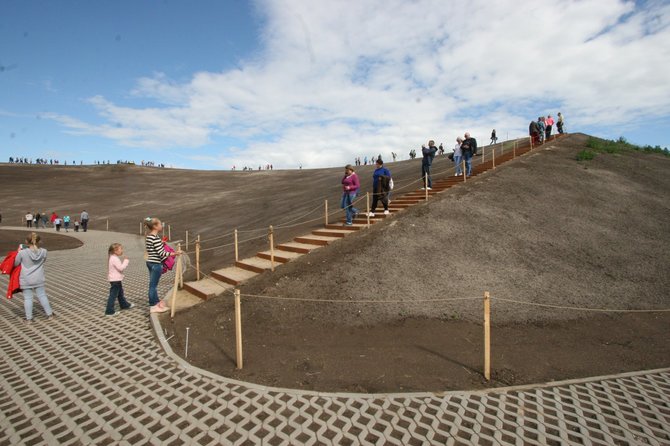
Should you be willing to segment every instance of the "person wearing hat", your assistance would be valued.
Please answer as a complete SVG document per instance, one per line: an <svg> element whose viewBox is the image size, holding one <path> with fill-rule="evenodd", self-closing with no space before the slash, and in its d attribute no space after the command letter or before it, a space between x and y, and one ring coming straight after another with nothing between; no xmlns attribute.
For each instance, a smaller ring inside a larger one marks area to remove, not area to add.
<svg viewBox="0 0 670 446"><path fill-rule="evenodd" d="M373 197L372 206L368 215L374 218L378 202L381 201L384 208L384 214L387 215L390 213L388 209L388 193L390 192L391 172L384 166L382 158L378 158L376 162L376 168L373 174Z"/></svg>

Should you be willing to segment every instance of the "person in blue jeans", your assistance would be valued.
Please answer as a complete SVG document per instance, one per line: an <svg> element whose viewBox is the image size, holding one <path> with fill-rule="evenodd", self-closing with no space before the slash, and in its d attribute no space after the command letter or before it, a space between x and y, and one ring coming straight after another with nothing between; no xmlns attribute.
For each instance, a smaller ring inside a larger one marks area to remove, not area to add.
<svg viewBox="0 0 670 446"><path fill-rule="evenodd" d="M345 210L346 218L345 226L349 226L353 225L353 219L355 215L359 213L358 209L353 207L353 202L357 194L360 187L360 182L358 177L351 165L347 165L345 168L345 174L342 180L343 192L341 206Z"/></svg>
<svg viewBox="0 0 670 446"><path fill-rule="evenodd" d="M469 133L465 133L465 139L462 144L461 148L466 165L466 176L469 177L472 175L472 158L475 153L476 155L477 148L477 144L476 139L471 137Z"/></svg>
<svg viewBox="0 0 670 446"><path fill-rule="evenodd" d="M169 252L165 250L163 241L158 234L163 228L161 221L156 218L147 218L144 223L149 232L145 240L145 244L147 255L147 259L146 263L149 271L149 288L148 295L150 310L151 313L161 313L167 311L168 308L158 295L157 287L162 274L162 262L171 256L181 255L177 252Z"/></svg>
<svg viewBox="0 0 670 446"><path fill-rule="evenodd" d="M433 139L428 142L428 147L422 145L422 175L423 185L422 190L427 187L429 190L432 189L431 169L432 163L438 150Z"/></svg>
<svg viewBox="0 0 670 446"><path fill-rule="evenodd" d="M462 137L457 137L456 144L454 148L453 157L453 161L455 165L455 176L459 176L463 174L461 162L463 157L461 148L463 141Z"/></svg>

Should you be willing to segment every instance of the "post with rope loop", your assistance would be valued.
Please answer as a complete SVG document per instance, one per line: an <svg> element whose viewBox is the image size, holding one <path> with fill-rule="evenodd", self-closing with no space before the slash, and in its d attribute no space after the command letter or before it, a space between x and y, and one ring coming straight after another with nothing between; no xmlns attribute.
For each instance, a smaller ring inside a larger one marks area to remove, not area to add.
<svg viewBox="0 0 670 446"><path fill-rule="evenodd" d="M182 270L181 265L181 259L180 254L176 256L175 272L175 276L172 294L170 301L171 313L171 318L174 318L176 308L177 292L179 287ZM179 254L181 253L181 245L179 242L177 245L176 253Z"/></svg>
<svg viewBox="0 0 670 446"><path fill-rule="evenodd" d="M366 192L366 209L367 225L368 230L370 227L370 205L369 192Z"/></svg>
<svg viewBox="0 0 670 446"><path fill-rule="evenodd" d="M465 182L467 181L466 170L466 163L464 159L462 162L463 177L463 181Z"/></svg>
<svg viewBox="0 0 670 446"><path fill-rule="evenodd" d="M488 291L484 293L484 351L485 349L484 358L484 376L487 381L489 381L491 377L491 359L490 336L490 295Z"/></svg>
<svg viewBox="0 0 670 446"><path fill-rule="evenodd" d="M235 327L236 349L236 366L238 370L242 370L243 366L242 334L241 317L241 297L239 288L234 290L235 312Z"/></svg>
<svg viewBox="0 0 670 446"><path fill-rule="evenodd" d="M424 182L425 198L426 202L428 199L428 175L426 172L424 175Z"/></svg>
<svg viewBox="0 0 670 446"><path fill-rule="evenodd" d="M168 241L171 241L171 225L168 225Z"/></svg>
<svg viewBox="0 0 670 446"><path fill-rule="evenodd" d="M237 227L234 231L234 246L235 262L237 262L239 261L239 257L238 238L238 232Z"/></svg>
<svg viewBox="0 0 670 446"><path fill-rule="evenodd" d="M327 198L324 202L324 221L326 227L329 224L328 219L328 202Z"/></svg>
<svg viewBox="0 0 670 446"><path fill-rule="evenodd" d="M187 229L185 232L185 243L186 249L188 252L189 248L189 233Z"/></svg>
<svg viewBox="0 0 670 446"><path fill-rule="evenodd" d="M275 270L274 247L274 232L272 224L269 228L269 237L270 251L271 271L274 272Z"/></svg>
<svg viewBox="0 0 670 446"><path fill-rule="evenodd" d="M196 280L200 280L200 235L198 235L196 241Z"/></svg>
<svg viewBox="0 0 670 446"><path fill-rule="evenodd" d="M142 236L143 234L143 229L144 223L141 221L140 220L139 235Z"/></svg>

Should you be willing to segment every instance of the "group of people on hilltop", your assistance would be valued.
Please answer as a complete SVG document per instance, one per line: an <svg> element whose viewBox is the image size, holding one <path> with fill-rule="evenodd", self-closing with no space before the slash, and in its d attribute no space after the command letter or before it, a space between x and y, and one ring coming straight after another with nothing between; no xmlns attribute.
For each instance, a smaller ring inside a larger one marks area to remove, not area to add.
<svg viewBox="0 0 670 446"><path fill-rule="evenodd" d="M69 232L71 222L71 218L69 215L59 216L56 212L52 212L50 216L47 212L41 212L27 212L24 217L27 228L46 228L50 225L59 233L62 227L67 232ZM74 225L74 231L79 233L80 227L85 233L87 231L89 220L89 215L84 209L80 215L80 220L75 220Z"/></svg>
<svg viewBox="0 0 670 446"><path fill-rule="evenodd" d="M541 116L536 120L532 120L529 126L529 135L532 139L533 144L543 144L552 134L553 126L555 123L559 134L564 134L564 119L562 114L560 111L557 115L557 120L555 121L551 115Z"/></svg>
<svg viewBox="0 0 670 446"><path fill-rule="evenodd" d="M34 160L32 158L24 157L9 157L9 164L25 164L48 165L60 165L61 161L57 159L38 158ZM67 159L65 160L63 165L68 165ZM76 161L73 160L71 165L76 165ZM80 161L80 165L83 165L83 161Z"/></svg>

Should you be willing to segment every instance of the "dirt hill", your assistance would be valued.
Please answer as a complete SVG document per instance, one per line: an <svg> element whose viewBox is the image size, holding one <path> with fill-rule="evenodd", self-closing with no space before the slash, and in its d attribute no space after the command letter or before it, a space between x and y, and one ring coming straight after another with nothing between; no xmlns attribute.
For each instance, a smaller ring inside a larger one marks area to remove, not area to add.
<svg viewBox="0 0 670 446"><path fill-rule="evenodd" d="M495 297L566 306L619 309L636 308L670 308L668 266L670 262L670 157L643 153L603 154L588 162L578 162L575 157L588 141L587 135L573 135L445 193L389 221L357 234L250 281L241 291L246 294L300 298L370 300L404 300L401 304L289 302L250 298L244 300L246 370L235 373L230 298L213 299L180 315L173 327L178 337L191 326L190 361L218 372L268 384L328 390L381 391L479 387L488 385L480 377L482 300L441 303L415 302L424 299L478 297L488 290ZM668 313L616 315L543 308L493 301L495 385L516 384L666 366L670 351L667 333Z"/></svg>

